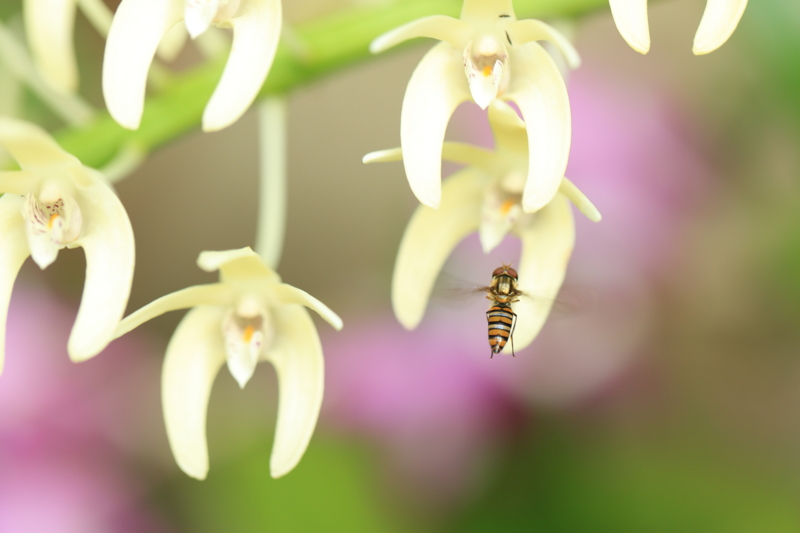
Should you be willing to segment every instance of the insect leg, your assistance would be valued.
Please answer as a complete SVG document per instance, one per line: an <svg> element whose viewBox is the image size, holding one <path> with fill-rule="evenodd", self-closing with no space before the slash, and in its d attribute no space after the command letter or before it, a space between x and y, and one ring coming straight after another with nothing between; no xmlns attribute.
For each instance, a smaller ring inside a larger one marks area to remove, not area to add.
<svg viewBox="0 0 800 533"><path fill-rule="evenodd" d="M516 324L517 317L516 313L515 313L509 309L509 311L513 316L512 326L510 336L509 335L512 348L512 357L515 357L513 338L514 331Z"/></svg>

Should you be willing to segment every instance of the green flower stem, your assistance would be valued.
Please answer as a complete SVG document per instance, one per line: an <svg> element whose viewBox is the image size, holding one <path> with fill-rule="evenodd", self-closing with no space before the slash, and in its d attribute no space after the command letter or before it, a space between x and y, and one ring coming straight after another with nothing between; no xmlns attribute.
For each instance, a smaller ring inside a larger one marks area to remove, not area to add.
<svg viewBox="0 0 800 533"><path fill-rule="evenodd" d="M288 47L280 45L272 69L259 95L260 99L269 95L282 94L340 69L371 57L367 47L373 39L388 30L415 19L435 14L460 15L461 0L402 0L389 5L353 8L294 27L295 34L304 47L303 57L294 56ZM110 162L121 148L134 146L143 153L148 153L186 134L199 128L203 110L217 84L227 57L222 57L172 77L165 82L163 89L147 98L140 128L135 131L124 130L106 113L100 113L87 125L67 128L57 133L56 138L66 150L74 154L87 166L99 168ZM608 5L608 0L516 0L515 8L519 18L575 17Z"/></svg>

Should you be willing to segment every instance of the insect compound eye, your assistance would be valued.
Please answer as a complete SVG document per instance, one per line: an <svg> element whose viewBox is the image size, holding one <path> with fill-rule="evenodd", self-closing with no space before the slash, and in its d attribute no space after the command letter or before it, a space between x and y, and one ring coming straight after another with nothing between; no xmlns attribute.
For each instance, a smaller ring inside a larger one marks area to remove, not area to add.
<svg viewBox="0 0 800 533"><path fill-rule="evenodd" d="M515 280L518 279L518 275L516 271L513 269L509 267L506 270L508 275L515 279Z"/></svg>
<svg viewBox="0 0 800 533"><path fill-rule="evenodd" d="M505 267L499 267L493 271L492 276L494 277L502 275L505 273L506 269Z"/></svg>

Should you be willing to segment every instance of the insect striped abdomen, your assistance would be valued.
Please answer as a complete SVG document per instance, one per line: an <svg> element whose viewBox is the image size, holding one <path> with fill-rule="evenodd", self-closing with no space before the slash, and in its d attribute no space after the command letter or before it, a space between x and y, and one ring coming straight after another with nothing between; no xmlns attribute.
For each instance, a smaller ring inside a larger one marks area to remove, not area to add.
<svg viewBox="0 0 800 533"><path fill-rule="evenodd" d="M496 303L487 311L488 327L488 337L490 346L493 354L499 354L507 343L511 335L513 324L516 316L508 304Z"/></svg>

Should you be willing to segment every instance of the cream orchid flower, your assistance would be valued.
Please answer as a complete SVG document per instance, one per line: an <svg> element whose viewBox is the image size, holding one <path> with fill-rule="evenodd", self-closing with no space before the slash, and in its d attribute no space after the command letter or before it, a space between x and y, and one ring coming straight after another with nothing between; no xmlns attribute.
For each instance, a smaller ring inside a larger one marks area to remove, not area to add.
<svg viewBox="0 0 800 533"><path fill-rule="evenodd" d="M280 278L250 247L237 250L201 253L198 260L199 267L210 272L220 270L220 283L193 286L159 298L124 319L117 330L118 337L151 319L172 310L192 308L179 325L167 348L162 377L162 399L167 432L173 453L180 468L193 478L204 479L208 470L208 455L205 431L205 418L211 386L222 364L226 362L231 373L242 388L248 382L258 361L269 361L275 366L279 384L279 404L275 441L270 462L272 477L279 477L289 472L300 460L308 444L317 421L323 395L324 365L321 346L315 326L304 306L313 309L337 330L342 328L342 320L322 303L303 291L281 282Z"/></svg>
<svg viewBox="0 0 800 533"><path fill-rule="evenodd" d="M715 50L725 43L736 28L747 5L747 0L708 0L702 19L694 40L693 52L697 55L707 54ZM645 54L649 51L650 43L647 9L647 0L610 0L610 7L619 32L632 48L640 53Z"/></svg>
<svg viewBox="0 0 800 533"><path fill-rule="evenodd" d="M574 223L569 200L591 220L600 221L600 214L590 201L567 179L562 177L557 195L537 213L525 213L521 204L528 167L528 141L524 124L511 107L497 99L489 105L489 120L497 143L494 151L458 143L444 143L443 157L448 160L470 165L444 181L442 204L437 211L423 205L419 206L405 231L396 260L392 289L392 301L396 317L405 328L414 329L421 321L436 278L449 254L462 239L477 229L484 252L488 253L498 245L508 233L513 233L522 240L522 252L519 267L519 289L532 296L514 304L517 320L513 343L518 350L528 346L539 332L561 287L575 239ZM366 155L363 162L399 160L402 156L400 148Z"/></svg>
<svg viewBox="0 0 800 533"><path fill-rule="evenodd" d="M183 19L191 37L195 38L202 34L213 24L219 27L234 29L231 52L221 78L203 114L202 125L204 131L215 131L225 128L241 117L256 97L272 65L281 32L282 13L280 0L123 0L120 4L111 26L105 51L103 71L103 92L109 112L118 123L129 129L138 129L143 111L147 73L159 43L166 32Z"/></svg>
<svg viewBox="0 0 800 533"><path fill-rule="evenodd" d="M0 172L0 259L0 370L2 370L7 312L14 282L21 265L29 255L43 270L54 261L60 249L82 247L86 255L86 280L79 311L68 342L68 352L73 361L85 360L99 353L110 341L127 304L134 270L134 239L130 222L122 204L100 173L84 166L73 156L62 149L45 131L30 123L10 118L0 118L0 144L18 163L22 170Z"/></svg>
<svg viewBox="0 0 800 533"><path fill-rule="evenodd" d="M569 41L548 24L535 20L516 20L511 0L464 0L460 20L441 15L428 17L406 24L379 37L370 45L373 52L379 52L406 40L417 37L430 37L442 40L422 60L412 75L404 98L401 117L401 143L406 174L413 192L422 203L435 209L441 201L441 171L442 145L449 118L458 106L471 98L484 110L495 97L513 101L519 106L528 128L530 158L527 173L529 178L521 200L524 212L534 212L549 203L558 190L566 168L571 137L570 107L564 81L554 61L537 41L546 40L555 44L573 68L579 65L579 57Z"/></svg>

